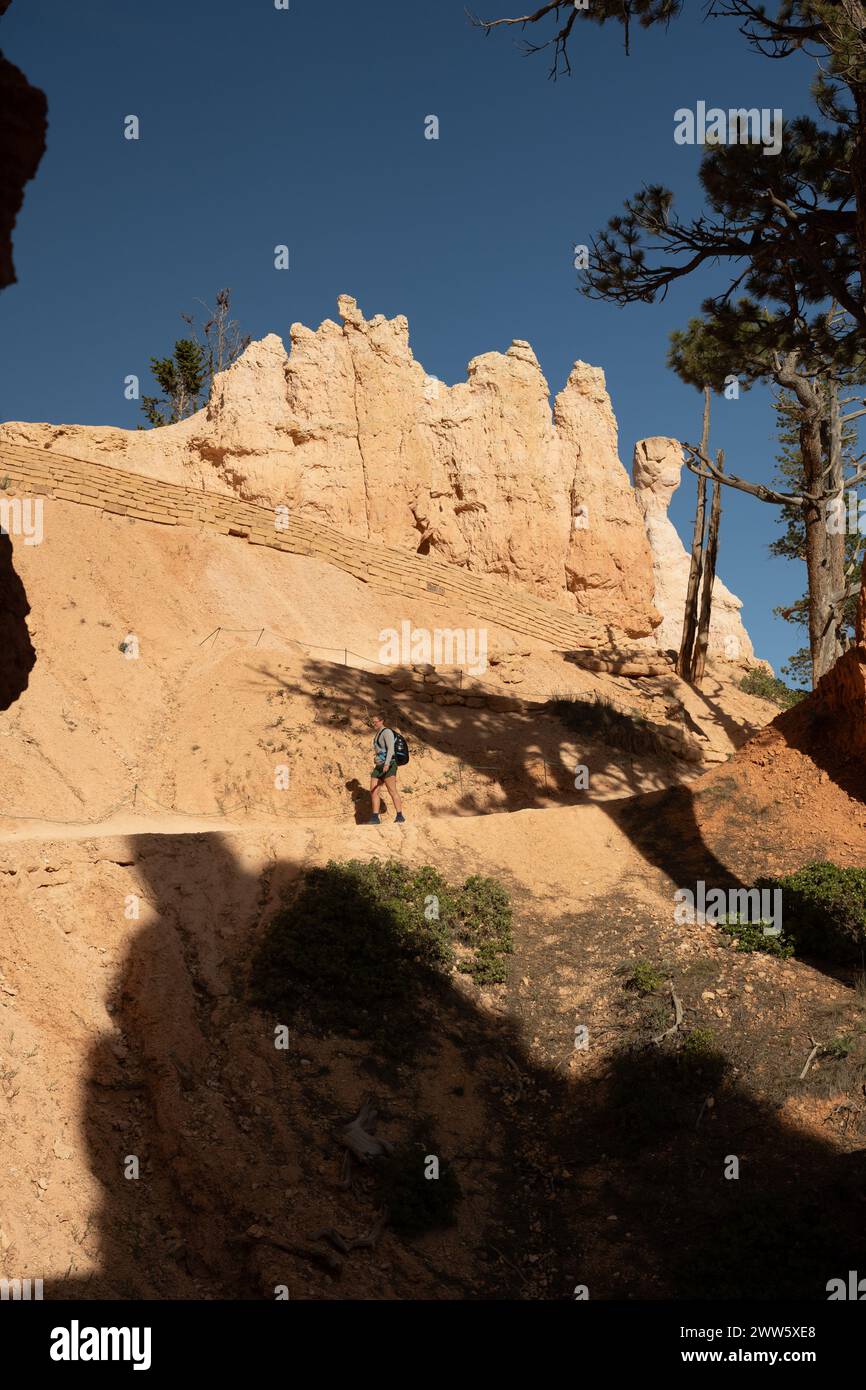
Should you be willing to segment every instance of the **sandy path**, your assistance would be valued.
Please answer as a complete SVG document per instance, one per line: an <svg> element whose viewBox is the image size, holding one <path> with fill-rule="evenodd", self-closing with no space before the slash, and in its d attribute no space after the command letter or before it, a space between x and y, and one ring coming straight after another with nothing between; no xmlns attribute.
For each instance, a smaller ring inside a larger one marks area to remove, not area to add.
<svg viewBox="0 0 866 1390"><path fill-rule="evenodd" d="M44 820L0 820L0 844L58 845L70 842L87 842L102 849L105 841L124 840L127 852L148 836L179 838L207 835L233 843L244 858L307 863L329 859L394 857L417 863L449 864L452 873L486 873L523 886L535 895L582 899L605 892L629 872L646 866L629 841L600 804L588 803L580 807L424 818L400 826L389 820L377 828L330 816L248 819L119 810L98 822L81 823Z"/></svg>

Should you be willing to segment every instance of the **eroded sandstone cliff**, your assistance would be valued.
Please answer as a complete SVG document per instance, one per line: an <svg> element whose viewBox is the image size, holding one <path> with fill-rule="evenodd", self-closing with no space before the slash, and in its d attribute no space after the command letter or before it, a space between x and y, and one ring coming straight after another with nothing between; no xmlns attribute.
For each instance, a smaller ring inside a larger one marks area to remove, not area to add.
<svg viewBox="0 0 866 1390"><path fill-rule="evenodd" d="M658 625L651 552L633 490L617 453L617 427L601 370L578 361L551 407L549 388L529 343L515 340L505 353L489 352L470 361L467 380L450 387L427 374L411 352L406 318L364 317L352 297L339 299L340 324L326 319L316 331L293 324L289 354L275 334L253 343L234 365L216 378L208 407L184 422L152 431L8 423L0 428L0 441L32 443L159 477L288 507L356 535L439 557L480 573L490 574L604 620L632 637L647 636Z"/></svg>

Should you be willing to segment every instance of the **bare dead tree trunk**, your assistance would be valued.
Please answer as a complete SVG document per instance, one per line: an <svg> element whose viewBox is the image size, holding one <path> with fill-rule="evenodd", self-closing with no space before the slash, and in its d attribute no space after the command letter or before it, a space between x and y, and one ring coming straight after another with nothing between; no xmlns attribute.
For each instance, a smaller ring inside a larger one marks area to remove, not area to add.
<svg viewBox="0 0 866 1390"><path fill-rule="evenodd" d="M815 503L807 500L804 509L806 558L809 595L809 632L813 687L832 666L842 651L839 630L839 601L844 588L844 523L839 534L830 534L827 500ZM800 441L807 491L821 491L825 476L821 431L823 408L816 413L809 409L801 426ZM838 477L831 481L828 468L827 484L841 496L841 447L838 447L836 465ZM835 446L829 445L828 452L832 454Z"/></svg>
<svg viewBox="0 0 866 1390"><path fill-rule="evenodd" d="M838 496L842 524L827 527L827 550L833 598L822 625L827 627L834 640L834 661L844 651L847 644L845 636L844 611L848 581L846 570L846 534L843 459L843 423L837 382L829 382L828 387L827 439L827 469L825 477L826 490ZM825 521L829 520L825 511Z"/></svg>
<svg viewBox="0 0 866 1390"><path fill-rule="evenodd" d="M692 655L698 618L698 600L703 564L703 553L706 507L706 479L701 476L698 480L697 500L692 542L689 575L684 610L683 628L679 653L676 664L676 671L684 679L689 680L692 663ZM701 452L706 457L708 453L709 442L711 393L709 386L705 385Z"/></svg>
<svg viewBox="0 0 866 1390"><path fill-rule="evenodd" d="M705 671L709 640L709 635L712 607L712 594L716 570L721 509L722 484L718 481L714 481L709 524L703 570L703 579L699 620L694 650L690 680L693 685L700 687ZM718 450L716 464L719 473L724 471L724 450Z"/></svg>
<svg viewBox="0 0 866 1390"><path fill-rule="evenodd" d="M841 653L837 612L837 600L844 586L844 535L837 537L829 533L826 500L813 501L804 496L805 553L808 581L809 607L808 624L813 688ZM804 493L818 495L825 493L829 467L836 469L838 486L841 493L841 437L835 446L832 442L832 432L841 430L837 407L835 426L832 418L832 399L829 405L825 386L797 371L797 354L788 354L775 373L777 382L794 393L800 407L799 444L804 473ZM828 441L828 464L825 468L825 437Z"/></svg>

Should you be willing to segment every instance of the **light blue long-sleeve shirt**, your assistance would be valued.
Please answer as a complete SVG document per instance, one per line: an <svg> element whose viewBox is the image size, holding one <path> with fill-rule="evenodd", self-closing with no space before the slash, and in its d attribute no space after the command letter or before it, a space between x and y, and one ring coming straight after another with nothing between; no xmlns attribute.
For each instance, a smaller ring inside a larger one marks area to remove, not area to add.
<svg viewBox="0 0 866 1390"><path fill-rule="evenodd" d="M375 734L373 741L373 746L375 761L388 768L395 756L395 743L394 734L391 729L384 727Z"/></svg>

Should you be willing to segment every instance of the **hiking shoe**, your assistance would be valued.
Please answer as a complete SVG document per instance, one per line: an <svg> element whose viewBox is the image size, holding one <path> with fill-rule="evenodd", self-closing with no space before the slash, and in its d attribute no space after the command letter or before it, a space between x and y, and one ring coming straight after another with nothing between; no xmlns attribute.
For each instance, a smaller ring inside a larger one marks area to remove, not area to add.
<svg viewBox="0 0 866 1390"><path fill-rule="evenodd" d="M405 818L401 811L395 817L395 823L405 823Z"/></svg>
<svg viewBox="0 0 866 1390"><path fill-rule="evenodd" d="M373 825L377 825L381 824L380 818L378 814L373 814L367 824Z"/></svg>

